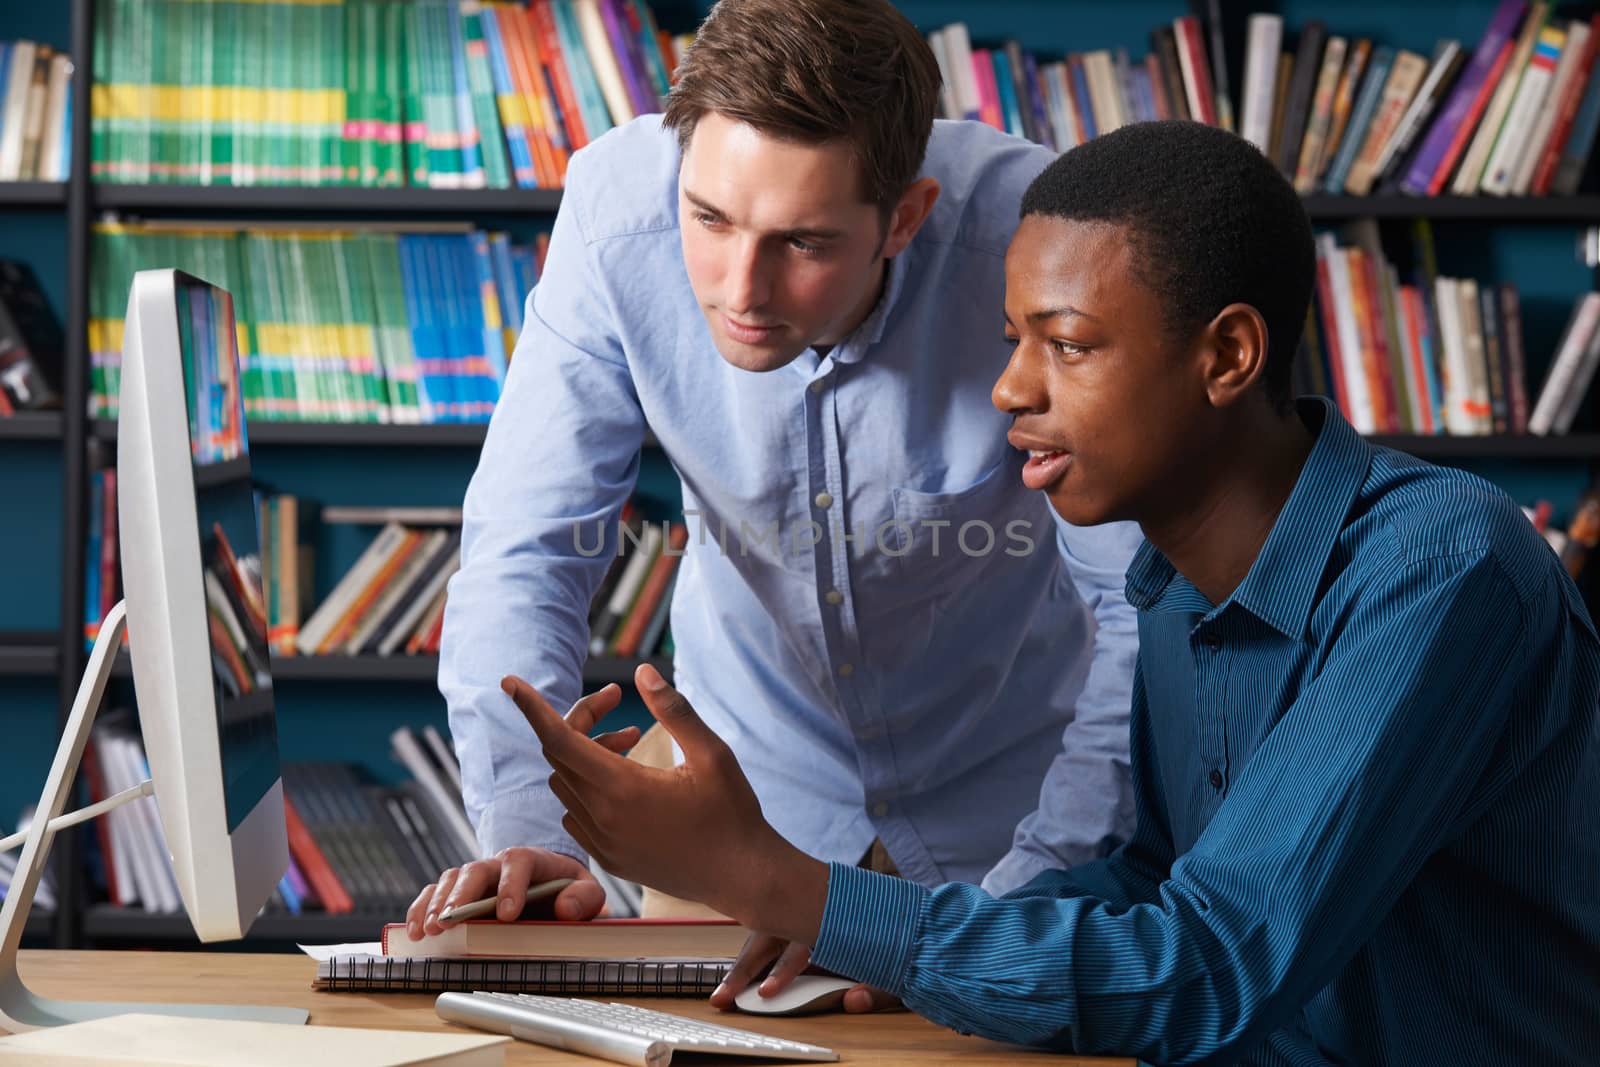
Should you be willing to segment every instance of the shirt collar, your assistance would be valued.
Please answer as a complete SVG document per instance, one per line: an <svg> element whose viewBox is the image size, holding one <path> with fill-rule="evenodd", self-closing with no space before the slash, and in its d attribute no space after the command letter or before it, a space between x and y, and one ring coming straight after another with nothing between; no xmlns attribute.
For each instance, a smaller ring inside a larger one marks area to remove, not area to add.
<svg viewBox="0 0 1600 1067"><path fill-rule="evenodd" d="M1285 635L1298 640L1305 635L1326 564L1370 464L1373 449L1345 420L1331 401L1322 397L1306 397L1297 402L1298 412L1317 437L1289 497L1243 582L1229 599ZM1176 575L1173 566L1146 540L1134 557L1127 576L1126 595L1129 602L1143 611L1156 603Z"/></svg>

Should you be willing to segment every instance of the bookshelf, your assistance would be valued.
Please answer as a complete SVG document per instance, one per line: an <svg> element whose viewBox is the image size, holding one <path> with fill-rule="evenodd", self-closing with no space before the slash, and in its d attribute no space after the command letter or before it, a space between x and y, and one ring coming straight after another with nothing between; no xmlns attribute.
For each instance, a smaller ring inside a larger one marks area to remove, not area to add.
<svg viewBox="0 0 1600 1067"><path fill-rule="evenodd" d="M20 412L12 416L0 419L0 440L57 441L61 440L63 420L59 412Z"/></svg>
<svg viewBox="0 0 1600 1067"><path fill-rule="evenodd" d="M51 181L0 182L0 208L59 208L65 204L67 196L67 183Z"/></svg>
<svg viewBox="0 0 1600 1067"><path fill-rule="evenodd" d="M57 715L65 716L83 667L82 621L90 450L115 444L116 424L86 417L90 225L104 211L145 218L289 220L510 220L521 226L546 226L562 200L559 189L451 190L408 188L321 188L98 184L88 180L91 52L94 35L94 0L74 0L68 5L10 9L0 16L0 38L47 35L50 26L64 26L57 43L69 46L79 71L72 84L72 175L67 182L0 183L0 218L45 222L60 229L59 306L68 329L63 411L0 419L0 466L23 461L45 468L61 487L57 499L36 505L59 510L62 549L56 630L22 627L0 633L0 681L54 679ZM290 491L299 477L324 485L358 487L375 464L426 461L418 478L438 480L440 497L459 496L487 428L480 424L262 423L248 428L254 458ZM924 32L964 18L976 39L1017 38L1049 53L1123 45L1140 51L1149 28L1187 10L1180 0L1114 6L1011 0L982 5L934 0L905 0L901 5ZM1523 232L1542 231L1553 246L1566 238L1561 228L1600 224L1600 194L1558 198L1350 196L1314 195L1304 203L1319 228L1368 217L1394 227L1420 216L1457 229L1467 242L1516 244ZM393 715L391 697L437 702L437 657L282 657L273 663L283 721L303 714L329 731L356 730L324 712L345 714L363 686L382 691L362 715ZM1563 437L1378 437L1373 440L1431 460L1542 474L1555 471L1588 479L1600 465L1600 432L1582 432ZM1439 34L1475 40L1493 4L1479 0L1456 9L1440 5L1366 7L1346 13L1323 2L1281 5L1286 21L1297 27L1310 17L1323 17L1332 26L1422 48ZM61 945L193 943L184 918L102 906L31 916L28 936ZM278 946L296 940L368 940L387 916L268 915L257 921L247 943ZM57 890L68 904L82 900L83 874L76 833L57 840L54 858ZM585 665L585 685L628 684L639 659L596 658ZM710 5L697 2L654 5L664 21L687 29ZM1227 36L1237 112L1243 37L1235 30ZM1483 270L1484 276L1517 277L1527 260L1514 255ZM1276 5L1230 3L1223 20L1241 28L1246 13ZM24 237L4 252L49 260ZM32 765L7 766L32 789ZM337 496L317 490L330 503L388 503ZM664 456L646 459L669 478ZM669 660L649 660L668 674Z"/></svg>

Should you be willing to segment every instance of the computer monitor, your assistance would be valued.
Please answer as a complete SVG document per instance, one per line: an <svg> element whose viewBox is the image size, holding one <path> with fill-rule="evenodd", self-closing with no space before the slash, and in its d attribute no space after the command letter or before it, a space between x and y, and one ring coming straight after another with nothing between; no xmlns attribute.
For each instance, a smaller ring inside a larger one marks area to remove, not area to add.
<svg viewBox="0 0 1600 1067"><path fill-rule="evenodd" d="M232 301L228 292L179 271L159 270L134 275L125 323L118 435L119 532L130 651L141 730L180 896L201 942L241 938L287 869L288 855L257 531Z"/></svg>
<svg viewBox="0 0 1600 1067"><path fill-rule="evenodd" d="M256 523L233 308L228 292L176 270L140 271L133 281L125 321L118 434L119 532L125 598L103 620L36 811L0 915L0 1026L16 1031L133 1011L304 1023L305 1010L258 1005L144 1004L50 1000L33 994L21 981L15 966L23 927L55 832L143 795L155 795L184 908L202 942L242 937L288 867L288 848ZM129 636L135 692L152 780L76 812L62 814L124 630Z"/></svg>

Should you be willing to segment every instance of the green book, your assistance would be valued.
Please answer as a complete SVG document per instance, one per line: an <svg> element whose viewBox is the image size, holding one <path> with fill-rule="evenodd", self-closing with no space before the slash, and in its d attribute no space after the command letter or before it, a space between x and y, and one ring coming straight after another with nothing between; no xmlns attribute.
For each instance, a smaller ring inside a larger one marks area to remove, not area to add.
<svg viewBox="0 0 1600 1067"><path fill-rule="evenodd" d="M461 188L464 184L460 131L456 116L453 67L451 58L449 24L452 12L434 0L418 0L416 9L420 17L418 38L424 47L424 72L428 120L430 185L436 188Z"/></svg>
<svg viewBox="0 0 1600 1067"><path fill-rule="evenodd" d="M235 88L239 70L241 13L234 5L207 5L208 18L212 23L209 80L212 102L207 150L210 179L215 185L234 185L233 162L233 144L238 104Z"/></svg>
<svg viewBox="0 0 1600 1067"><path fill-rule="evenodd" d="M418 391L418 372L404 290L404 283L399 254L399 239L394 233L372 233L365 236L377 317L387 396L392 422L413 424L422 421Z"/></svg>
<svg viewBox="0 0 1600 1067"><path fill-rule="evenodd" d="M505 139L500 120L485 39L480 18L482 6L479 0L460 0L459 21L464 42L466 68L473 112L479 135L480 152L487 185L491 188L508 188L511 184Z"/></svg>
<svg viewBox="0 0 1600 1067"><path fill-rule="evenodd" d="M378 184L385 187L401 186L406 183L406 165L403 135L403 100L405 92L405 59L402 47L402 28L406 21L404 8L391 3L379 6L382 43L379 85L376 103L380 135L379 169Z"/></svg>
<svg viewBox="0 0 1600 1067"><path fill-rule="evenodd" d="M429 130L428 118L424 104L424 66L417 28L421 17L418 7L414 4L409 6L389 5L399 31L398 39L402 59L404 88L402 120L403 128L405 178L409 184L418 187L428 187L430 183Z"/></svg>

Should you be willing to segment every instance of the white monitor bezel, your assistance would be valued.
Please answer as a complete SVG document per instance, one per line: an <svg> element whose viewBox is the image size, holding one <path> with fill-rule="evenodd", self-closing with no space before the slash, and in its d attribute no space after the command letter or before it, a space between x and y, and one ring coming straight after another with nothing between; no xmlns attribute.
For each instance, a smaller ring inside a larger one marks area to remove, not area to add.
<svg viewBox="0 0 1600 1067"><path fill-rule="evenodd" d="M172 270L138 271L132 283L125 321L119 405L118 452L119 535L130 644L141 730L180 895L201 942L241 938L285 872L289 859L281 773L232 834L228 829L199 540L195 476L191 453L178 320L177 295L180 281L202 281Z"/></svg>

